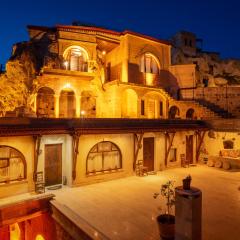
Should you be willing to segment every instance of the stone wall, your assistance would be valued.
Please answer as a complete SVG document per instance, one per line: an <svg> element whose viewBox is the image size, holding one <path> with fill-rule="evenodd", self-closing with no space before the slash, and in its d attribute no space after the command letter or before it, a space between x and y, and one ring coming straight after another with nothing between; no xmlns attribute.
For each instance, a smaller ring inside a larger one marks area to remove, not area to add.
<svg viewBox="0 0 240 240"><path fill-rule="evenodd" d="M199 87L195 89L185 89L181 90L180 95L183 100L188 99L203 100L216 105L238 117L240 116L240 87L238 86L227 86L223 87L204 87L206 88Z"/></svg>

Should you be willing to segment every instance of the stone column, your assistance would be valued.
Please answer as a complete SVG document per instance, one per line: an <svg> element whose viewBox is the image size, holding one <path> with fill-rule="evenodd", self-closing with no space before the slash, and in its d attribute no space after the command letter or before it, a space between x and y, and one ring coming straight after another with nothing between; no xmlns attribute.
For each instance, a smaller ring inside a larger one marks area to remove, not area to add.
<svg viewBox="0 0 240 240"><path fill-rule="evenodd" d="M123 48L123 52L124 56L123 54L122 68L122 72L121 81L124 82L129 82L128 78L128 74L129 68L128 70L129 62L129 53L128 38L129 37L125 36L123 42L124 40L123 45L124 43Z"/></svg>
<svg viewBox="0 0 240 240"><path fill-rule="evenodd" d="M55 94L54 97L54 103L55 117L58 118L59 118L59 100L60 96L57 94Z"/></svg>
<svg viewBox="0 0 240 240"><path fill-rule="evenodd" d="M175 213L175 240L202 240L202 231L201 227L202 223L201 224L202 218L202 194L200 190L192 186L189 190L182 189L184 188L180 186L175 189L176 198Z"/></svg>
<svg viewBox="0 0 240 240"><path fill-rule="evenodd" d="M37 113L37 94L35 94L34 99L34 112Z"/></svg>

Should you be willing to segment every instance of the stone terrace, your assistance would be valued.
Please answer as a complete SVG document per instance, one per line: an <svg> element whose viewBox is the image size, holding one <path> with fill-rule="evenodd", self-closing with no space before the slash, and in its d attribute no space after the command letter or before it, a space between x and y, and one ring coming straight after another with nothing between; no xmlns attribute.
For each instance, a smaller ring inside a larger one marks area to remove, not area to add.
<svg viewBox="0 0 240 240"><path fill-rule="evenodd" d="M180 185L182 180L187 174L191 174L193 179L192 184L202 190L203 194L203 240L240 240L240 193L239 189L240 185L240 172L227 172L204 166L198 166L196 167L172 169L160 172L156 175L152 175L147 177L131 177L74 188L64 188L60 190L51 191L56 195L56 200L60 203L68 207L105 235L111 239L118 240L134 240L159 239L158 231L155 218L160 212L159 207L162 207L162 201L153 199L152 194L157 191L162 183L169 179L176 181L176 186Z"/></svg>

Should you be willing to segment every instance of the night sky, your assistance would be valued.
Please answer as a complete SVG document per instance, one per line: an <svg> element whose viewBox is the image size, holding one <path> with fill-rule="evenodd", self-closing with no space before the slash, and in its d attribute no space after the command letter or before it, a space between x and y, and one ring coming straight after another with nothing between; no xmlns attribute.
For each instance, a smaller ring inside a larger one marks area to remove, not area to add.
<svg viewBox="0 0 240 240"><path fill-rule="evenodd" d="M15 0L5 1L0 3L0 17L1 21L0 36L0 63L5 63L11 53L11 45L17 42L28 40L26 25L31 25L52 26L58 24L62 24L71 25L72 22L77 20L86 23L90 23L112 29L121 30L127 29L163 39L167 39L180 30L185 30L195 32L199 38L204 39L203 46L205 51L215 51L220 52L223 58L240 58L240 3L236 0L221 1L213 0L206 1L182 0L138 0L140 1L122 0L115 1L93 0L60 0L56 1L50 0L43 0L39 1L33 0L23 1Z"/></svg>

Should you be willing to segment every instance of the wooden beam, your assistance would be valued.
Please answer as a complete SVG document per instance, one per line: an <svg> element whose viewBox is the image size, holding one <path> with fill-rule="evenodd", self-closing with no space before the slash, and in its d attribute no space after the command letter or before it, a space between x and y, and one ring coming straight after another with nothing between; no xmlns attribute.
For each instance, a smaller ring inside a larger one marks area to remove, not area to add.
<svg viewBox="0 0 240 240"><path fill-rule="evenodd" d="M169 133L171 132L166 132L165 135L165 166L167 166L169 154L172 146L173 145L173 141L176 133L175 132Z"/></svg>
<svg viewBox="0 0 240 240"><path fill-rule="evenodd" d="M40 153L40 148L41 140L42 136L40 135L33 135L34 143L34 164L33 179L34 183L36 180L36 176L38 165L38 160Z"/></svg>
<svg viewBox="0 0 240 240"><path fill-rule="evenodd" d="M72 135L72 149L73 155L72 160L73 158L72 163L72 179L75 180L76 178L76 172L77 158L79 151L79 142L80 134L78 132L74 132Z"/></svg>
<svg viewBox="0 0 240 240"><path fill-rule="evenodd" d="M196 149L196 162L200 161L199 160L200 152L201 148L204 138L206 131L197 131L195 132L196 134L197 139L196 137L197 142L196 140L197 143L196 146L197 144Z"/></svg>
<svg viewBox="0 0 240 240"><path fill-rule="evenodd" d="M142 141L144 133L142 133L138 134L134 133L134 157L133 168L135 171L136 165L136 164L138 156L139 151L142 147Z"/></svg>

